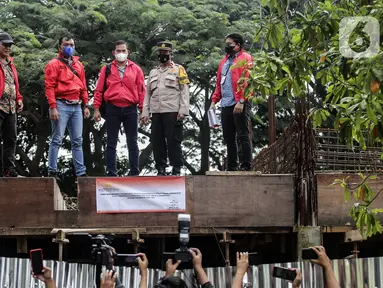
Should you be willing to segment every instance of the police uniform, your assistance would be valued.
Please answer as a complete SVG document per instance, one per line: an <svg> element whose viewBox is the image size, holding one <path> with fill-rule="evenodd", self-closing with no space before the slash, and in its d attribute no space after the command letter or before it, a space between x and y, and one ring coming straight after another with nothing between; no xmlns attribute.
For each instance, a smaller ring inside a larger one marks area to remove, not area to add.
<svg viewBox="0 0 383 288"><path fill-rule="evenodd" d="M182 120L177 120L178 114L189 115L189 80L186 72L183 66L171 62L169 66L163 67L160 65L150 71L149 77L147 83L146 95L144 100L142 116L144 117L152 114L151 139L156 167L159 175L164 175L168 156L171 165L173 166L173 175L178 175L182 166L182 155L181 144L183 136L182 128L183 124ZM157 45L157 50L163 50L172 51L172 44L169 42L159 42Z"/></svg>

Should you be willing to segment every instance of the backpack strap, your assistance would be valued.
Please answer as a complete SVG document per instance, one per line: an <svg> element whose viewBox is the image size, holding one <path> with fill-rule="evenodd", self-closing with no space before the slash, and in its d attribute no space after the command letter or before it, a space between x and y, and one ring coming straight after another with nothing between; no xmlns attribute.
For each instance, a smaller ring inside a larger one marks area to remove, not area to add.
<svg viewBox="0 0 383 288"><path fill-rule="evenodd" d="M67 66L67 68L69 68L73 74L79 78L80 78L76 70L71 66L63 59L59 57L56 58L56 59L61 62Z"/></svg>
<svg viewBox="0 0 383 288"><path fill-rule="evenodd" d="M106 64L106 68L104 82L104 87L103 92L105 92L107 88L107 79L110 74L111 70L111 63L107 63L109 64Z"/></svg>

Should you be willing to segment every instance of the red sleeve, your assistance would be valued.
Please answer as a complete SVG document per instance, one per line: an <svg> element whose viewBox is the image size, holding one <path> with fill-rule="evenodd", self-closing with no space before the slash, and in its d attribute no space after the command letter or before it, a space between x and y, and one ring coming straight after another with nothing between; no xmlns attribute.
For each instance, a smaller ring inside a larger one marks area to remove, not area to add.
<svg viewBox="0 0 383 288"><path fill-rule="evenodd" d="M85 75L85 71L83 66L80 62L81 72L81 81L83 82L83 86L84 88L81 92L80 97L84 105L88 104L89 100L89 96L88 95L86 79Z"/></svg>
<svg viewBox="0 0 383 288"><path fill-rule="evenodd" d="M12 67L15 69L13 69L15 81L16 91L16 101L17 103L20 99L21 101L23 100L23 96L20 94L19 90L19 86L18 75L15 67Z"/></svg>
<svg viewBox="0 0 383 288"><path fill-rule="evenodd" d="M50 108L56 108L56 104L55 89L57 86L57 76L58 78L57 68L53 61L51 61L46 65L45 70L45 92Z"/></svg>
<svg viewBox="0 0 383 288"><path fill-rule="evenodd" d="M213 103L217 103L221 100L222 96L221 91L221 78L222 74L221 72L223 63L221 62L224 60L222 60L219 65L216 78L217 78L216 83L216 87L214 92L212 96L212 101Z"/></svg>
<svg viewBox="0 0 383 288"><path fill-rule="evenodd" d="M138 68L137 71L136 83L139 95L139 110L142 111L143 105L144 100L146 92L146 87L144 78L144 74L141 68L137 67Z"/></svg>
<svg viewBox="0 0 383 288"><path fill-rule="evenodd" d="M99 109L102 103L102 99L103 95L106 70L106 65L101 68L95 91L94 92L94 105L93 103L94 109Z"/></svg>

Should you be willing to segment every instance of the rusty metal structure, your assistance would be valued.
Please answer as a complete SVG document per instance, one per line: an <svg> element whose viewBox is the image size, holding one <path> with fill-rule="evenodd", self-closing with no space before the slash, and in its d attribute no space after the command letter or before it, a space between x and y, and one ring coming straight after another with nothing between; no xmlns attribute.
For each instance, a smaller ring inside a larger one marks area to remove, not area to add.
<svg viewBox="0 0 383 288"><path fill-rule="evenodd" d="M315 159L315 136L309 116L309 102L304 99L300 99L296 101L296 112L295 117L290 126L285 129L281 137L259 153L254 159L252 165L253 170L259 171L263 174L294 174L294 178L297 198L296 200L297 216L296 222L300 225L317 225L317 218L315 214L316 206Z"/></svg>

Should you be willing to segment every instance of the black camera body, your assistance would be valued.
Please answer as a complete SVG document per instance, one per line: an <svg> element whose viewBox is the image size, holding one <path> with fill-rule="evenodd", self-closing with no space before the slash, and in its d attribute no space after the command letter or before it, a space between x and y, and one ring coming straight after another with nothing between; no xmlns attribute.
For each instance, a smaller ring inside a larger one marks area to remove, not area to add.
<svg viewBox="0 0 383 288"><path fill-rule="evenodd" d="M102 235L98 235L94 237L93 238L90 234L89 236L94 243L92 245L92 257L95 261L95 264L98 265L106 266L106 269L111 270L113 269L114 262L117 255L117 254L114 249L110 245L113 239L113 236L105 237L107 236Z"/></svg>
<svg viewBox="0 0 383 288"><path fill-rule="evenodd" d="M186 247L182 247L180 248L175 250L174 256L173 258L175 262L179 261L184 262L190 262L192 259L191 255L188 248Z"/></svg>

